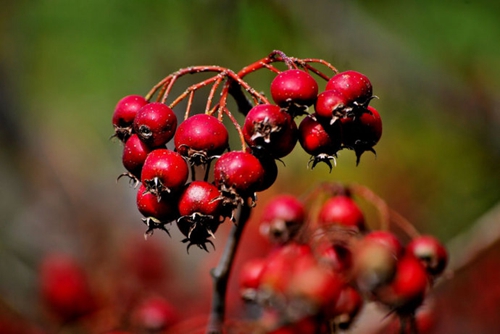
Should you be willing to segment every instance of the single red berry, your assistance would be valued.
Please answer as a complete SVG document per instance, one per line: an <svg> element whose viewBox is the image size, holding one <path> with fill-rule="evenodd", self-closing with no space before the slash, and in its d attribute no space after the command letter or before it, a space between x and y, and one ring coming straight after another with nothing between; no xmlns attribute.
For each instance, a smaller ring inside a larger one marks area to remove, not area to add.
<svg viewBox="0 0 500 334"><path fill-rule="evenodd" d="M258 159L261 164L264 171L264 175L262 181L255 191L258 192L264 191L272 186L276 180L278 175L278 167L275 158L264 148L260 146L252 147L251 153Z"/></svg>
<svg viewBox="0 0 500 334"><path fill-rule="evenodd" d="M343 227L352 228L358 231L365 231L365 221L363 213L357 204L351 197L343 195L338 195L327 200L321 207L318 217L319 224L323 226L332 225L339 225Z"/></svg>
<svg viewBox="0 0 500 334"><path fill-rule="evenodd" d="M254 193L261 186L265 172L259 159L250 153L241 151L231 151L223 154L217 161L214 167L214 175L215 183L221 190L231 192L241 196L248 196Z"/></svg>
<svg viewBox="0 0 500 334"><path fill-rule="evenodd" d="M115 135L117 137L124 142L126 141L128 137L132 134L132 126L137 113L142 107L148 103L144 97L137 95L130 95L121 99L117 104L114 111L112 118L112 123L114 127Z"/></svg>
<svg viewBox="0 0 500 334"><path fill-rule="evenodd" d="M424 235L413 239L406 247L407 254L412 254L421 261L429 273L434 276L440 275L446 267L448 260L448 255L445 248L437 238L429 235Z"/></svg>
<svg viewBox="0 0 500 334"><path fill-rule="evenodd" d="M353 104L359 106L364 106L366 107L373 96L372 91L372 86L370 80L364 75L358 72L352 70L348 70L334 75L328 82L324 90L336 90L342 93L346 99L349 105Z"/></svg>
<svg viewBox="0 0 500 334"><path fill-rule="evenodd" d="M368 242L374 242L379 243L387 247L392 254L397 258L403 257L404 253L404 248L401 242L396 235L388 231L377 230L370 232L364 236L364 240Z"/></svg>
<svg viewBox="0 0 500 334"><path fill-rule="evenodd" d="M429 289L429 281L426 270L420 261L416 258L412 256L405 256L398 261L395 275L391 283L387 286L382 287L374 293L378 301L386 305L400 313L407 314L414 312L417 307L421 305Z"/></svg>
<svg viewBox="0 0 500 334"><path fill-rule="evenodd" d="M239 274L239 286L241 297L245 300L251 301L256 299L260 283L260 279L263 269L267 263L266 259L262 258L255 258L245 262L242 267Z"/></svg>
<svg viewBox="0 0 500 334"><path fill-rule="evenodd" d="M189 162L196 165L204 164L223 153L229 147L228 140L229 136L225 125L215 117L205 114L196 114L183 121L178 127L174 137L175 150L183 156L187 157Z"/></svg>
<svg viewBox="0 0 500 334"><path fill-rule="evenodd" d="M349 247L345 244L341 242L323 242L319 244L316 250L321 262L330 267L335 272L340 274L344 274L348 273L352 266L352 253Z"/></svg>
<svg viewBox="0 0 500 334"><path fill-rule="evenodd" d="M179 212L181 216L190 216L195 214L212 216L214 218L218 218L221 208L221 203L220 199L221 195L217 187L209 182L203 181L193 181L186 186L179 196Z"/></svg>
<svg viewBox="0 0 500 334"><path fill-rule="evenodd" d="M87 315L96 310L96 305L94 296L91 290L87 275L79 263L74 259L68 256L60 254L54 254L43 259L40 268L40 282L41 298L50 311L63 322L74 321L83 316Z"/></svg>
<svg viewBox="0 0 500 334"><path fill-rule="evenodd" d="M349 285L345 285L342 289L336 303L333 307L324 310L325 316L333 321L339 329L343 330L347 330L353 322L363 306L364 301L358 290Z"/></svg>
<svg viewBox="0 0 500 334"><path fill-rule="evenodd" d="M178 322L179 316L175 308L169 301L162 297L155 296L147 298L137 305L132 312L132 323L138 332L158 333L166 331Z"/></svg>
<svg viewBox="0 0 500 334"><path fill-rule="evenodd" d="M339 122L335 122L334 124L325 124L319 121L314 115L309 115L302 120L299 126L299 143L304 150L311 155L312 169L319 162L324 162L329 166L331 172L332 166L330 159L335 162L336 154L341 147L342 135L342 129Z"/></svg>
<svg viewBox="0 0 500 334"><path fill-rule="evenodd" d="M122 157L122 161L123 165L128 172L127 176L128 175L137 180L140 180L141 175L142 167L147 156L152 150L149 146L144 143L136 134L132 134L127 140L124 145Z"/></svg>
<svg viewBox="0 0 500 334"><path fill-rule="evenodd" d="M342 118L346 116L346 107L348 102L344 95L340 92L334 89L325 91L318 95L317 99L315 103L315 112L317 116L324 119L330 123L334 123L337 119Z"/></svg>
<svg viewBox="0 0 500 334"><path fill-rule="evenodd" d="M141 180L148 190L150 192L159 197L166 193L176 192L182 189L187 180L189 173L189 169L187 164L183 157L179 153L166 149L155 149L148 154L143 166L141 176Z"/></svg>
<svg viewBox="0 0 500 334"><path fill-rule="evenodd" d="M373 147L377 144L381 137L382 133L382 123L380 115L376 109L368 105L367 111L356 117L341 118L343 141L343 146L347 148L355 151L357 159L355 164L359 164L360 158L365 151L369 151L375 153Z"/></svg>
<svg viewBox="0 0 500 334"><path fill-rule="evenodd" d="M242 129L245 140L250 147L261 146L268 150L271 155L275 158L280 158L289 154L295 146L297 141L297 127L290 114L283 111L277 105L265 104L261 104L253 107L246 116L244 124Z"/></svg>
<svg viewBox="0 0 500 334"><path fill-rule="evenodd" d="M133 128L141 140L148 144L151 147L159 147L165 145L169 140L173 138L177 125L177 118L172 109L162 103L157 102L153 102L145 105L138 111L133 124Z"/></svg>
<svg viewBox="0 0 500 334"><path fill-rule="evenodd" d="M177 204L175 198L169 197L162 197L159 201L156 195L148 191L146 186L143 184L141 184L138 189L136 197L136 202L139 212L143 215L145 219L151 219L155 223L168 223L178 218Z"/></svg>
<svg viewBox="0 0 500 334"><path fill-rule="evenodd" d="M274 242L283 243L288 241L296 236L300 229L304 225L305 219L305 211L304 204L293 195L283 194L275 197L264 207L260 225L261 234L262 233Z"/></svg>
<svg viewBox="0 0 500 334"><path fill-rule="evenodd" d="M270 89L272 97L275 103L281 107L285 108L292 105L295 105L299 107L307 107L313 104L316 99L318 92L318 85L315 79L308 73L302 70L294 69L290 69L282 72L275 77L271 83Z"/></svg>

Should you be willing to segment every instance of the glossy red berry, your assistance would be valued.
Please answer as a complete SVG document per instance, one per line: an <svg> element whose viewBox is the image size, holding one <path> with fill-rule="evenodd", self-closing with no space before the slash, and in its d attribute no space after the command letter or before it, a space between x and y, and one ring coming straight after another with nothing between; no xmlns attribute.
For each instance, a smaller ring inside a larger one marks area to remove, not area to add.
<svg viewBox="0 0 500 334"><path fill-rule="evenodd" d="M139 211L144 217L146 219L153 220L149 223L168 223L178 218L177 203L175 199L176 198L162 197L159 201L156 195L148 191L146 186L142 183L138 189L136 196L136 203Z"/></svg>
<svg viewBox="0 0 500 334"><path fill-rule="evenodd" d="M204 215L212 216L214 218L218 218L221 208L221 203L220 199L221 195L217 187L211 183L204 181L193 181L186 186L179 196L179 212L181 216Z"/></svg>
<svg viewBox="0 0 500 334"><path fill-rule="evenodd" d="M160 197L166 193L176 192L182 189L187 180L189 173L189 169L187 164L183 157L179 153L166 149L156 149L148 154L143 166L141 176L141 180L148 190L150 192Z"/></svg>
<svg viewBox="0 0 500 334"><path fill-rule="evenodd" d="M241 151L231 151L223 154L217 161L214 167L214 175L215 183L221 190L235 193L240 196L249 196L255 192L261 186L265 172L259 159L250 153Z"/></svg>
<svg viewBox="0 0 500 334"><path fill-rule="evenodd" d="M295 237L305 222L305 211L304 204L293 195L283 194L275 197L268 202L264 208L261 219L260 228L261 233L268 237L272 242L283 243L288 241Z"/></svg>
<svg viewBox="0 0 500 334"><path fill-rule="evenodd" d="M175 150L183 156L187 157L189 162L196 165L204 164L223 153L229 147L228 140L229 136L225 125L215 117L205 114L196 114L183 121L178 127L174 137Z"/></svg>
<svg viewBox="0 0 500 334"><path fill-rule="evenodd" d="M41 264L40 269L40 290L42 300L50 311L63 322L68 322L73 321L94 311L96 307L95 299L90 287L89 281L87 276L80 264L74 259L68 256L60 254L55 254L46 257Z"/></svg>
<svg viewBox="0 0 500 334"><path fill-rule="evenodd" d="M348 102L344 95L340 92L334 89L325 91L318 95L317 99L315 103L315 112L317 117L325 119L326 122L333 123L339 118L342 118L346 116L346 107Z"/></svg>
<svg viewBox="0 0 500 334"><path fill-rule="evenodd" d="M348 228L352 228L358 231L365 231L365 221L363 212L351 197L343 195L338 195L327 200L321 207L318 217L318 222L321 226L338 225Z"/></svg>
<svg viewBox="0 0 500 334"><path fill-rule="evenodd" d="M413 255L421 261L430 275L437 276L441 274L446 267L448 260L448 255L445 248L437 238L429 235L424 235L413 239L406 247L407 253Z"/></svg>
<svg viewBox="0 0 500 334"><path fill-rule="evenodd" d="M132 126L137 113L147 102L144 97L137 95L130 95L121 99L117 104L114 111L112 118L112 123L114 127L115 135L117 137L121 140L125 142L132 133Z"/></svg>
<svg viewBox="0 0 500 334"><path fill-rule="evenodd" d="M271 90L271 95L275 103L281 107L285 108L291 105L304 106L309 106L313 104L316 99L318 92L318 85L315 79L308 73L302 70L294 69L290 69L282 72L275 77L271 83L270 92Z"/></svg>
<svg viewBox="0 0 500 334"><path fill-rule="evenodd" d="M334 75L328 82L324 90L336 90L342 93L348 102L347 104L353 104L359 106L364 106L366 107L373 96L372 91L372 86L370 80L364 75L358 72L352 70L348 70Z"/></svg>
<svg viewBox="0 0 500 334"><path fill-rule="evenodd" d="M340 120L342 124L343 146L355 151L357 157L356 164L359 164L360 158L365 151L369 151L375 153L373 147L377 144L381 137L382 133L382 123L380 115L376 109L370 106L368 106L365 112L358 116L343 118Z"/></svg>
<svg viewBox="0 0 500 334"><path fill-rule="evenodd" d="M123 165L130 175L134 178L140 181L141 175L142 167L147 156L152 150L149 146L144 143L136 134L132 134L127 140L124 145L122 157L122 161Z"/></svg>
<svg viewBox="0 0 500 334"><path fill-rule="evenodd" d="M280 158L289 154L295 146L297 141L297 127L290 114L282 110L277 105L265 104L260 104L252 108L246 116L242 130L244 135L245 140L250 147L261 146L267 150L275 158Z"/></svg>
<svg viewBox="0 0 500 334"><path fill-rule="evenodd" d="M137 332L158 333L162 333L166 331L178 322L179 316L174 306L169 301L162 297L155 296L147 298L135 307L132 313L132 323Z"/></svg>
<svg viewBox="0 0 500 334"><path fill-rule="evenodd" d="M162 103L157 102L153 102L145 105L138 111L133 124L134 131L139 137L142 140L151 147L159 147L165 145L169 140L173 138L177 125L177 118L172 109Z"/></svg>

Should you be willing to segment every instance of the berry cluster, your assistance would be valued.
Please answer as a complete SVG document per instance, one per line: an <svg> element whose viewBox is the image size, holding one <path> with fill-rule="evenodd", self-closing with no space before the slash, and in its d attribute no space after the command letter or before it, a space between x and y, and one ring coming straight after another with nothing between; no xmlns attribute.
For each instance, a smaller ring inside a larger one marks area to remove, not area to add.
<svg viewBox="0 0 500 334"><path fill-rule="evenodd" d="M205 249L220 224L228 217L234 221L235 210L242 205L255 204L255 193L269 188L276 180L278 173L276 161L290 154L298 143L311 156L312 168L321 160L331 168L340 149L354 149L358 163L362 152L371 151L381 137L382 127L380 116L374 108L368 105L373 97L371 84L367 77L355 71L338 72L332 65L321 59L300 59L286 56L282 51L273 51L270 55L236 72L220 66L197 66L184 68L165 77L144 97L136 95L126 96L118 102L112 117L115 134L124 144L122 162L127 171L120 176L129 176L137 185L137 206L148 227L146 234L160 228L168 233L166 225L175 222L185 237L184 242ZM269 86L272 102L243 80L245 76L260 69L267 69L277 74ZM215 72L213 76L188 87L184 92L167 105L173 85L181 75ZM192 113L194 92L211 85L204 112ZM224 120L229 120L236 129L242 146L240 150L229 150L229 135ZM245 119L241 126L227 106L227 95L232 95ZM184 100L188 101L183 119L180 123L173 108ZM327 81L325 91L320 93L314 74ZM329 77L312 65L322 64L334 73ZM284 62L288 68L281 71L275 66L275 62ZM196 175L198 165L204 168L203 176ZM220 99L214 104L214 99L220 87ZM295 119L304 115L298 126ZM314 104L315 113L307 113Z"/></svg>
<svg viewBox="0 0 500 334"><path fill-rule="evenodd" d="M260 231L277 246L264 258L254 258L245 263L240 273L241 298L261 308L258 325L262 333L333 333L349 328L365 302L375 302L385 306L402 320L401 333L407 333L405 323L410 324L410 333L416 332L415 312L423 302L436 278L443 274L448 258L446 250L435 237L418 235L401 217L394 213L384 218L380 229L369 229L365 221L365 216L352 195L358 195L371 201L384 214L388 208L366 188L359 186L346 187L336 184L327 184L317 189L304 200L288 195L277 195L266 205L260 220ZM398 235L389 229L391 222L397 223L411 234L411 240L405 246Z"/></svg>

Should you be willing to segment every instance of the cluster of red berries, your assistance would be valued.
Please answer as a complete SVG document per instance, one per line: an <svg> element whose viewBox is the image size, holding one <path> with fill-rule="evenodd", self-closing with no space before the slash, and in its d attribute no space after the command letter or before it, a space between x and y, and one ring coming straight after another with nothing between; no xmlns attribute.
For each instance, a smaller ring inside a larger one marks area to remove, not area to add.
<svg viewBox="0 0 500 334"><path fill-rule="evenodd" d="M219 66L195 66L182 69L164 78L144 97L136 95L127 96L118 102L112 120L116 135L124 144L122 160L127 175L138 184L137 205L151 234L155 228L167 231L165 224L176 222L179 229L186 237L185 242L204 248L226 217L234 218L235 209L248 201L255 202L255 193L269 188L276 180L278 173L276 161L290 154L298 142L307 153L311 154L312 168L320 161L324 161L332 168L331 162L341 148L354 149L358 160L364 151L371 150L381 137L382 125L378 112L368 104L373 97L371 84L367 77L355 71L338 72L333 66L321 59L300 59L288 57L278 50L268 56L246 67L237 73ZM269 87L273 103L243 80L246 75L259 69L269 69L277 74ZM165 103L175 82L182 75L215 71L214 76L189 87L169 105ZM195 91L212 84L204 112L190 114ZM228 118L236 128L242 145L242 149L229 151L229 136L223 117ZM240 125L227 107L227 95L233 95L238 105L239 111L245 115L244 125ZM184 120L179 123L173 108L185 98L187 102ZM318 95L318 85L310 71L327 81L326 90ZM310 64L324 64L335 73L328 77ZM283 61L289 68L281 71L271 64ZM212 105L216 91L223 84L219 101ZM203 178L196 176L197 166L203 166L205 170ZM298 126L294 118L306 114ZM308 114L307 109L314 105L315 113ZM173 148L166 147L173 138ZM150 101L157 92L156 102ZM212 170L210 163L216 160Z"/></svg>
<svg viewBox="0 0 500 334"><path fill-rule="evenodd" d="M261 219L261 232L277 245L267 257L252 259L245 263L240 273L240 284L241 294L244 299L261 307L258 323L263 333L329 333L347 329L366 302L375 302L383 305L407 322L415 324L415 312L423 302L436 278L442 274L447 264L448 256L444 247L435 237L416 235L405 246L396 234L387 229L367 229L364 214L354 199L350 187L321 187L310 204L317 209L307 213L306 202L291 195L278 195L265 206ZM368 189L357 186L352 190L362 196Z"/></svg>

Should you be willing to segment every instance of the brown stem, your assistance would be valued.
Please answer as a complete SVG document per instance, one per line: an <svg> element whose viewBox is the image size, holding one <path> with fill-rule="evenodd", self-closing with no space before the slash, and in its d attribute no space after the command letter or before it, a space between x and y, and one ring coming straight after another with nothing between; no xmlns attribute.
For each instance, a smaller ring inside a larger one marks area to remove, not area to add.
<svg viewBox="0 0 500 334"><path fill-rule="evenodd" d="M223 253L216 268L213 269L211 273L213 280L213 295L210 316L206 331L207 334L220 334L222 333L225 316L227 287L230 274L236 253L241 237L243 231L251 212L251 208L246 202L240 206L236 223L232 228L227 240L225 248Z"/></svg>

